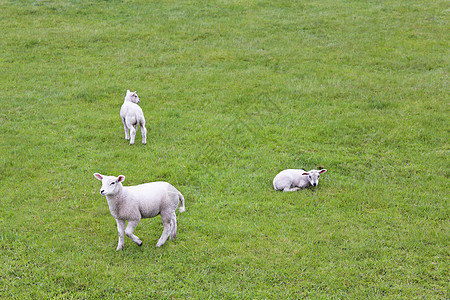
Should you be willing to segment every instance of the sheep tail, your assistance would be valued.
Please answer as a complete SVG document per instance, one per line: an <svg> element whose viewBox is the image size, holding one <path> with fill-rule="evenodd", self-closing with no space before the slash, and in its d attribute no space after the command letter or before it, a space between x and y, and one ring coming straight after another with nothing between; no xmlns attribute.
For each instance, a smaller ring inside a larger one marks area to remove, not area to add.
<svg viewBox="0 0 450 300"><path fill-rule="evenodd" d="M179 191L178 196L181 203L181 206L179 208L179 212L182 213L185 211L185 201L183 196Z"/></svg>

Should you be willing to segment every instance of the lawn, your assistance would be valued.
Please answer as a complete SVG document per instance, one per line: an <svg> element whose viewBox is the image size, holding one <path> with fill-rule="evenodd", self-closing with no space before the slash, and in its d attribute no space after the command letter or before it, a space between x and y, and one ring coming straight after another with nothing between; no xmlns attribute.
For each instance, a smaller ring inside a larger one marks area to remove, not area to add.
<svg viewBox="0 0 450 300"><path fill-rule="evenodd" d="M0 106L0 169L0 299L197 299L202 298L249 299L347 298L354 299L449 299L449 291L449 99L449 2L441 0L375 1L336 0L298 1L279 0L157 1L0 0ZM92 175L97 172L107 175L126 175L125 186L160 180L171 182L186 198L186 212L178 214L178 237L159 248L154 247L162 231L161 218L143 219L134 232L144 242L141 248L126 237L124 250L116 252L118 233L104 197L99 194L100 184ZM139 131L133 147L125 139L119 111L127 89L138 92L147 122L147 145L142 145ZM326 168L318 187L291 193L275 192L272 186L273 177L285 168Z"/></svg>

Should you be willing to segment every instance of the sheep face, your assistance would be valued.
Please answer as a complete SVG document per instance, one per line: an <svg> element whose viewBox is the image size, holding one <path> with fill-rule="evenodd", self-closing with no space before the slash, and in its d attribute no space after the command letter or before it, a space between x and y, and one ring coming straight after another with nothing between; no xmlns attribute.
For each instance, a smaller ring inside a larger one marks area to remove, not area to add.
<svg viewBox="0 0 450 300"><path fill-rule="evenodd" d="M326 169L322 169L320 170L313 170L303 173L302 175L308 176L307 178L311 186L317 186L319 181L320 174L321 174L327 171Z"/></svg>
<svg viewBox="0 0 450 300"><path fill-rule="evenodd" d="M108 176L102 175L98 173L94 173L94 177L102 181L102 186L100 190L100 194L104 196L113 195L117 194L120 185L119 183L123 182L125 178L125 176L121 175L117 177L113 176Z"/></svg>
<svg viewBox="0 0 450 300"><path fill-rule="evenodd" d="M135 92L130 92L128 89L127 91L127 95L126 93L125 101L130 101L128 102L136 103L136 104L140 102L140 100L135 90Z"/></svg>

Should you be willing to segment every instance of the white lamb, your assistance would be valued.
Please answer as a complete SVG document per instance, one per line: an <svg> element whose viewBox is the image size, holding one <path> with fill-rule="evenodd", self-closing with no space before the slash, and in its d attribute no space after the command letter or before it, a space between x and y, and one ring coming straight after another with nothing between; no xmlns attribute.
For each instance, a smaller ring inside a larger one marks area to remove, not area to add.
<svg viewBox="0 0 450 300"><path fill-rule="evenodd" d="M301 169L288 169L282 171L276 175L273 181L273 186L275 190L282 190L285 192L293 191L297 191L310 186L317 186L321 174L327 171L326 169L316 170L311 170L307 172Z"/></svg>
<svg viewBox="0 0 450 300"><path fill-rule="evenodd" d="M142 110L138 104L140 100L136 92L130 92L128 89L127 91L124 102L120 110L120 115L124 126L125 134L125 139L130 141L130 145L134 145L137 126L140 125L142 137L142 143L146 145L146 137L147 131L145 127L145 120L144 115ZM131 139L129 138L131 134ZM130 132L129 134L128 129Z"/></svg>
<svg viewBox="0 0 450 300"><path fill-rule="evenodd" d="M178 211L181 213L185 211L184 197L177 189L167 182L155 182L147 183L135 186L122 186L125 176L121 175L117 177L113 176L106 176L95 172L94 177L102 181L102 186L99 194L106 196L111 214L116 220L119 237L118 245L116 250L121 250L124 246L124 232L132 241L141 246L143 242L133 233L141 218L151 218L160 214L164 228L161 236L156 245L158 247L162 246L170 235L171 240L175 239L177 230L177 224L175 212L181 200L181 205ZM125 222L129 222L125 230Z"/></svg>

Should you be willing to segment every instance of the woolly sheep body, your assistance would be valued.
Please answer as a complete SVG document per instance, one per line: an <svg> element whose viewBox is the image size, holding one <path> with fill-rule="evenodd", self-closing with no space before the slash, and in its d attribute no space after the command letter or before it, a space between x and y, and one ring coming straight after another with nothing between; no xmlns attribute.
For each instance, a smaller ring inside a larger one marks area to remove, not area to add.
<svg viewBox="0 0 450 300"><path fill-rule="evenodd" d="M146 137L147 131L145 127L145 120L144 115L142 110L138 104L140 100L136 92L130 92L128 89L125 97L124 102L120 110L120 116L124 125L125 137L126 140L130 140L130 145L133 145L135 141L136 129L139 124L141 129L142 139L142 143L146 145Z"/></svg>
<svg viewBox="0 0 450 300"><path fill-rule="evenodd" d="M180 202L182 203L178 211L181 213L185 211L184 198L182 194L174 187L170 183L161 181L142 184L135 186L122 186L125 176L121 175L117 177L113 176L107 176L96 173L93 175L103 183L99 194L106 196L111 215L116 219L119 236L119 242L116 250L122 249L124 245L124 233L138 245L142 245L142 241L132 233L142 218L151 218L160 215L164 226L163 232L156 246L159 247L163 245L169 236L173 240L176 236L177 225L175 212ZM125 230L125 221L129 222Z"/></svg>
<svg viewBox="0 0 450 300"><path fill-rule="evenodd" d="M275 176L273 182L273 186L275 190L281 190L285 192L293 191L297 191L301 189L306 188L310 186L317 186L320 175L328 170L324 169L318 170L311 170L307 172L302 169L288 169L282 171Z"/></svg>

